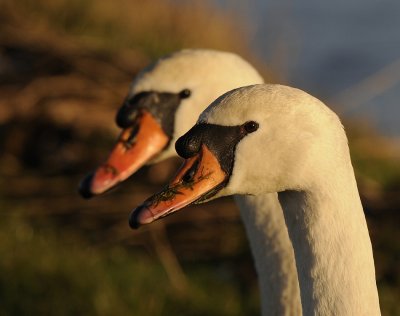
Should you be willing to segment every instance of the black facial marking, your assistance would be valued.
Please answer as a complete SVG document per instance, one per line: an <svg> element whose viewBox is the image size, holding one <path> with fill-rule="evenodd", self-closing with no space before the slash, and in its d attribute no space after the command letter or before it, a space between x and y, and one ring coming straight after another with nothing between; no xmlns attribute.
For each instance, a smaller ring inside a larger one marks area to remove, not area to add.
<svg viewBox="0 0 400 316"><path fill-rule="evenodd" d="M146 111L153 115L159 122L162 128L167 135L172 139L174 128L174 123L175 113L182 100L189 97L191 93L190 89L185 89L178 93L150 91L146 91L135 94L134 96L127 100L117 113L116 120L117 125L122 128L126 128L132 126L136 121L142 111Z"/></svg>
<svg viewBox="0 0 400 316"><path fill-rule="evenodd" d="M213 153L220 163L222 169L226 174L230 175L233 169L234 157L235 149L240 140L249 133L255 131L258 127L258 123L252 121L251 128L247 129L246 126L250 128L249 122L245 123L246 124L235 126L225 126L203 123L197 124L184 135L177 140L175 147L178 155L186 159L195 156L200 150L202 144L205 144L209 150Z"/></svg>
<svg viewBox="0 0 400 316"><path fill-rule="evenodd" d="M131 106L125 106L121 107L117 114L116 119L116 124L121 128L127 128L133 124L137 118L139 111L130 107Z"/></svg>
<svg viewBox="0 0 400 316"><path fill-rule="evenodd" d="M186 134L179 138L175 144L176 152L182 157L186 159L194 156L200 152L202 144L206 145L208 149L212 152L217 159L222 169L227 175L226 180L222 182L215 187L198 198L194 203L196 204L209 199L215 195L226 186L232 173L235 157L235 150L238 143L248 134L256 131L260 125L254 121L250 121L241 125L233 126L226 126L204 123L197 124L189 130ZM182 179L185 182L190 182L198 168L198 161L185 174Z"/></svg>

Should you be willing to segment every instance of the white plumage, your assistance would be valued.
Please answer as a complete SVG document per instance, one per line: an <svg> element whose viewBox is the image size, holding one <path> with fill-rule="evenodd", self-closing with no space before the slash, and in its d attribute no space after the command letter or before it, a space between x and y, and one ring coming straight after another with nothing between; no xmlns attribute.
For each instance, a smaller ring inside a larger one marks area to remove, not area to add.
<svg viewBox="0 0 400 316"><path fill-rule="evenodd" d="M280 85L257 85L238 89L225 94L212 103L200 117L199 121L221 125L240 125L248 121L257 121L259 129L243 138L236 147L233 172L226 187L219 192L218 196L237 194L244 195L250 194L262 199L267 193L278 192L289 233L294 248L304 315L380 315L379 303L376 285L372 249L350 158L347 140L342 126L336 115L317 99L300 90ZM253 212L241 212L258 261L257 267L261 278L264 278L263 254L259 251L263 243L264 230L268 230L269 211L253 199Z"/></svg>

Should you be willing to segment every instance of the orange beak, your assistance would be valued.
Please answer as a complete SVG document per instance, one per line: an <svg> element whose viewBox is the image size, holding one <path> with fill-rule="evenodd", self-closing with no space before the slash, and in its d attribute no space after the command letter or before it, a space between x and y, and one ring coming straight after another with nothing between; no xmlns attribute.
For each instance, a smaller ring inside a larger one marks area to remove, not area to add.
<svg viewBox="0 0 400 316"><path fill-rule="evenodd" d="M141 225L150 223L158 219L166 216L190 204L202 201L214 195L225 183L228 177L221 167L217 159L211 151L203 144L199 154L186 160L173 180L167 185L165 189L149 198L140 206L131 213L129 221L131 227L136 228Z"/></svg>
<svg viewBox="0 0 400 316"><path fill-rule="evenodd" d="M116 144L105 163L98 168L94 173L88 176L81 182L79 190L82 196L88 198L94 195L100 194L113 187L122 181L126 179L162 150L169 143L169 138L165 133L160 125L150 113L143 111L138 119L137 124L122 131Z"/></svg>

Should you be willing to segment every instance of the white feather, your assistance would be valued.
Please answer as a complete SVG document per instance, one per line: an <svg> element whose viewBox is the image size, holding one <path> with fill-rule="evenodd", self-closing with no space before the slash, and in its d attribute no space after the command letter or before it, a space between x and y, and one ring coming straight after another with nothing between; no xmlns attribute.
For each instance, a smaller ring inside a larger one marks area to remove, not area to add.
<svg viewBox="0 0 400 316"><path fill-rule="evenodd" d="M237 125L253 120L259 123L259 129L243 138L236 147L234 169L228 184L218 195L251 194L261 197L268 193L277 192L284 212L285 219L294 248L299 278L303 315L380 315L372 249L354 175L345 133L338 117L321 102L301 90L279 85L254 85L229 92L217 99L201 116L198 120L221 125ZM260 214L247 215L249 231L263 230L262 225L270 229L264 219L263 209L259 207Z"/></svg>

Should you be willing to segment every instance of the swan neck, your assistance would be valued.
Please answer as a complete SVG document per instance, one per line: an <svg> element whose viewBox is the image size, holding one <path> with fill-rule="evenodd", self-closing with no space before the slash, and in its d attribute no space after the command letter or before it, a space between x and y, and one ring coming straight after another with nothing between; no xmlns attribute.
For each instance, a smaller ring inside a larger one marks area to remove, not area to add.
<svg viewBox="0 0 400 316"><path fill-rule="evenodd" d="M235 200L239 207L250 244L259 280L260 288L262 311L262 315L301 315L301 308L300 293L293 249L288 233L280 204L276 193L256 196L249 196L239 195L235 196Z"/></svg>
<svg viewBox="0 0 400 316"><path fill-rule="evenodd" d="M303 315L380 315L371 242L352 169L350 174L338 175L337 179L331 178L329 184L321 182L310 191L285 191L278 194L283 210L290 237L293 243L300 286Z"/></svg>

